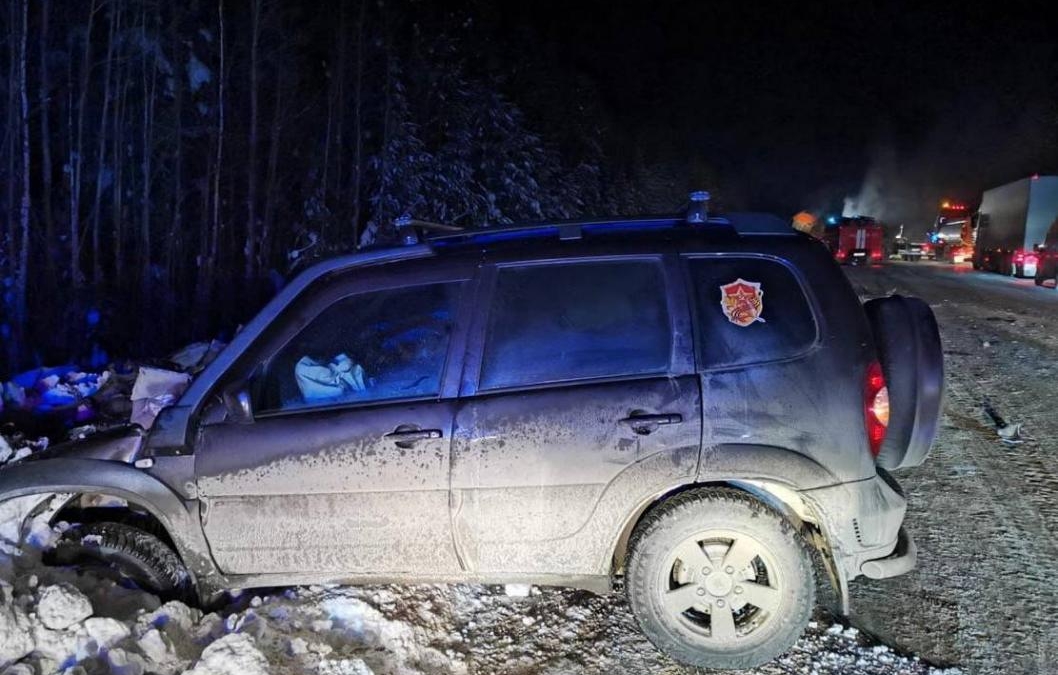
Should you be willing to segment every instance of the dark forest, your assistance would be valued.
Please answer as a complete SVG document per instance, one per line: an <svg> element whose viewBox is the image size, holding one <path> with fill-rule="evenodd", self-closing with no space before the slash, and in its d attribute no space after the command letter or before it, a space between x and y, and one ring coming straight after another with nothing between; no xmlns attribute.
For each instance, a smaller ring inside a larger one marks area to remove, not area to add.
<svg viewBox="0 0 1058 675"><path fill-rule="evenodd" d="M708 170L671 161L653 167L663 138L633 140L615 133L616 122L591 78L565 67L538 35L505 27L501 12L478 8L443 9L429 3L329 0L313 7L266 0L159 3L146 0L10 0L3 5L0 90L7 112L0 121L0 272L3 285L1 373L57 359L99 364L109 354L157 354L193 339L230 336L304 261L385 241L392 233L392 219L401 214L469 226L594 213L670 211L691 184L708 186Z"/></svg>

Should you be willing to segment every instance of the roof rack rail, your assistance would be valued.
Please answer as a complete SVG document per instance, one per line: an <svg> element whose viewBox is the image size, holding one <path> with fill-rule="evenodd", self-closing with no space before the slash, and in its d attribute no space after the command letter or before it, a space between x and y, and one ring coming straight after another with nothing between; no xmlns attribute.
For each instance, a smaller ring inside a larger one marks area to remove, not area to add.
<svg viewBox="0 0 1058 675"><path fill-rule="evenodd" d="M420 243L431 232L445 233L457 233L467 231L463 227L455 225L439 223L415 219L408 214L404 214L394 220L394 226L399 235L403 245L412 245Z"/></svg>
<svg viewBox="0 0 1058 675"><path fill-rule="evenodd" d="M655 229L667 229L710 226L721 232L740 235L777 234L797 235L788 222L768 213L743 212L727 214L710 214L708 208L710 196L705 190L690 193L683 215L646 216L549 221L498 226L468 228L413 219L407 214L393 222L404 245L411 245L424 242L434 246L442 246L466 243L484 244L534 238L556 238L563 241L580 240L586 234L631 232Z"/></svg>

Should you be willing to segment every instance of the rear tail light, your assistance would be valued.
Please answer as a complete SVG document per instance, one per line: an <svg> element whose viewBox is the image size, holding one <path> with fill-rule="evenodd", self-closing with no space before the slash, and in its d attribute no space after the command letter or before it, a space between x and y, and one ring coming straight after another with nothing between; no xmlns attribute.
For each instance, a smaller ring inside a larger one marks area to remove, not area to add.
<svg viewBox="0 0 1058 675"><path fill-rule="evenodd" d="M1037 256L1033 255L1026 255L1024 258L1024 263L1027 265L1035 265L1039 262Z"/></svg>
<svg viewBox="0 0 1058 675"><path fill-rule="evenodd" d="M883 254L879 251L873 251L870 256L874 259L881 259Z"/></svg>
<svg viewBox="0 0 1058 675"><path fill-rule="evenodd" d="M838 250L835 255L838 260L842 259L845 257L846 253L844 250Z"/></svg>
<svg viewBox="0 0 1058 675"><path fill-rule="evenodd" d="M1021 263L1025 261L1025 256L1023 252L1019 251L1015 253L1013 260L1017 263Z"/></svg>
<svg viewBox="0 0 1058 675"><path fill-rule="evenodd" d="M886 434L890 411L889 406L889 396L881 366L878 362L872 362L867 369L864 394L865 423L871 454L876 458L879 453Z"/></svg>

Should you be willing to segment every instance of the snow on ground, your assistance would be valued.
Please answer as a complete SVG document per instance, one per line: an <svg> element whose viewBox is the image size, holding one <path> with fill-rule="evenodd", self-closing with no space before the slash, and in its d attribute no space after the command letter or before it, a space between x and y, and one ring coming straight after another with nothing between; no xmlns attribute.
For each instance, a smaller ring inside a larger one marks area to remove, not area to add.
<svg viewBox="0 0 1058 675"><path fill-rule="evenodd" d="M34 520L23 546L10 543L27 508L16 500L0 505L0 631L0 673L8 675L48 674L191 675L343 675L629 673L683 672L682 668L654 650L639 632L620 595L603 597L580 591L518 587L449 586L307 587L240 593L221 611L203 612L179 602L162 603L153 595L122 585L107 575L41 566L40 547L49 545L62 529ZM867 639L856 630L819 617L790 653L755 672L858 675L951 674Z"/></svg>

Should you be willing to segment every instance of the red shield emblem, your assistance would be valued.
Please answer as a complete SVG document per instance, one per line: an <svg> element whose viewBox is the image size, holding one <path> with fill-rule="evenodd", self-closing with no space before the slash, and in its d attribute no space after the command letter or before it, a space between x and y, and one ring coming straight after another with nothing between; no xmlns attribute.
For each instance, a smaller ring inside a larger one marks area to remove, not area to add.
<svg viewBox="0 0 1058 675"><path fill-rule="evenodd" d="M746 327L757 321L765 322L761 315L763 308L763 293L760 282L747 281L740 278L732 282L721 286L721 306L724 313L730 322L741 327Z"/></svg>

